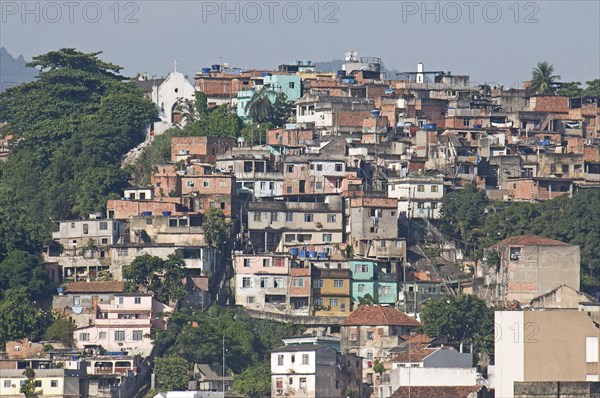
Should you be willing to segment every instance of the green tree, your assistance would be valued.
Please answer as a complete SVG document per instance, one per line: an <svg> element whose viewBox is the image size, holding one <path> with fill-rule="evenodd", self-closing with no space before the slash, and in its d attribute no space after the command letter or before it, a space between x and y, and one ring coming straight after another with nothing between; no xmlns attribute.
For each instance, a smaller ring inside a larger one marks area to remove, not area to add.
<svg viewBox="0 0 600 398"><path fill-rule="evenodd" d="M25 398L38 398L38 392L36 392L35 381L35 373L33 369L29 367L26 367L22 374L27 378L20 387L20 393L24 394ZM44 392L39 392L42 393Z"/></svg>
<svg viewBox="0 0 600 398"><path fill-rule="evenodd" d="M210 207L204 216L202 226L205 238L206 244L213 247L220 247L226 240L229 234L229 226L221 209Z"/></svg>
<svg viewBox="0 0 600 398"><path fill-rule="evenodd" d="M558 75L554 75L554 67L546 61L538 63L533 69L529 90L534 94L549 95L554 94L555 91L556 81L562 78Z"/></svg>
<svg viewBox="0 0 600 398"><path fill-rule="evenodd" d="M596 79L591 81L586 81L587 87L584 89L583 94L584 96L593 97L600 97L600 79Z"/></svg>
<svg viewBox="0 0 600 398"><path fill-rule="evenodd" d="M440 230L454 239L459 239L466 249L470 249L476 241L478 229L483 225L485 218L485 209L488 204L488 199L484 191L480 190L473 184L467 184L463 189L446 194L442 199Z"/></svg>
<svg viewBox="0 0 600 398"><path fill-rule="evenodd" d="M423 330L427 335L438 338L445 338L452 342L473 344L475 352L492 352L494 342L494 311L488 307L484 301L475 296L469 295L462 295L458 297L449 296L436 301L427 302L421 313L421 320L423 324Z"/></svg>
<svg viewBox="0 0 600 398"><path fill-rule="evenodd" d="M271 102L268 97L269 91L263 87L260 90L256 91L248 103L246 104L245 109L251 121L255 124L259 125L270 120L273 111L273 107Z"/></svg>
<svg viewBox="0 0 600 398"><path fill-rule="evenodd" d="M248 397L255 398L269 397L271 392L271 370L269 362L259 362L245 369L239 374L234 377L234 387L235 391Z"/></svg>
<svg viewBox="0 0 600 398"><path fill-rule="evenodd" d="M16 288L21 286L27 288L27 294L32 298L36 300L40 300L51 295L52 284L48 275L43 267L43 263L40 257L20 250L12 250L0 264L0 293L12 288Z"/></svg>
<svg viewBox="0 0 600 398"><path fill-rule="evenodd" d="M179 251L171 254L164 260L158 257L146 254L137 257L128 265L123 268L123 277L126 282L126 290L131 292L142 291L152 292L159 301L167 303L171 300L177 300L185 297L185 288L182 281L185 277L185 263Z"/></svg>
<svg viewBox="0 0 600 398"><path fill-rule="evenodd" d="M565 83L561 83L559 87L556 91L557 96L558 95L572 97L580 97L583 93L583 89L579 86L581 86L581 82L567 82Z"/></svg>
<svg viewBox="0 0 600 398"><path fill-rule="evenodd" d="M277 96L273 104L272 109L272 113L270 119L271 122L274 127L282 127L288 120L291 114L292 105L285 94L286 93L280 92Z"/></svg>
<svg viewBox="0 0 600 398"><path fill-rule="evenodd" d="M46 340L51 341L56 341L60 342L67 347L71 347L73 344L73 333L75 326L73 322L68 319L60 317L56 317L48 328L45 332L45 336Z"/></svg>
<svg viewBox="0 0 600 398"><path fill-rule="evenodd" d="M189 376L188 377L189 366L188 362L183 358L179 357L165 357L163 358L155 358L154 363L154 372L156 375L156 380L158 389L166 391L180 391L187 390L188 386Z"/></svg>
<svg viewBox="0 0 600 398"><path fill-rule="evenodd" d="M18 340L29 336L35 331L37 323L37 311L30 303L30 298L25 287L15 287L7 290L3 292L0 302L0 346L4 346L7 341Z"/></svg>

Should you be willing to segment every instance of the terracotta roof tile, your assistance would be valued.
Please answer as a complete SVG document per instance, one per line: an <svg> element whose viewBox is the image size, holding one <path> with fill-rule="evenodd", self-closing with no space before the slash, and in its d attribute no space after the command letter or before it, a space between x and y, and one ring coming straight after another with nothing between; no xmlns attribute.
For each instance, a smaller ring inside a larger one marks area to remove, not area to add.
<svg viewBox="0 0 600 398"><path fill-rule="evenodd" d="M375 326L384 325L409 326L420 327L421 323L403 312L393 307L377 306L360 306L359 308L352 312L348 318L342 323L342 326Z"/></svg>
<svg viewBox="0 0 600 398"><path fill-rule="evenodd" d="M494 246L558 246L571 246L567 243L556 240L535 235L524 235L522 236L513 236L496 243Z"/></svg>
<svg viewBox="0 0 600 398"><path fill-rule="evenodd" d="M426 358L435 352L443 348L438 347L429 347L428 344L415 344L410 347L410 353L407 348L394 357L394 362L403 363L413 363L422 362Z"/></svg>
<svg viewBox="0 0 600 398"><path fill-rule="evenodd" d="M124 291L124 282L120 281L100 281L98 282L73 282L66 284L65 291L67 293L118 293Z"/></svg>
<svg viewBox="0 0 600 398"><path fill-rule="evenodd" d="M479 386L411 386L410 393L411 398L470 398L471 396L475 397L480 388ZM409 396L409 386L403 386L394 392L391 398L404 398Z"/></svg>

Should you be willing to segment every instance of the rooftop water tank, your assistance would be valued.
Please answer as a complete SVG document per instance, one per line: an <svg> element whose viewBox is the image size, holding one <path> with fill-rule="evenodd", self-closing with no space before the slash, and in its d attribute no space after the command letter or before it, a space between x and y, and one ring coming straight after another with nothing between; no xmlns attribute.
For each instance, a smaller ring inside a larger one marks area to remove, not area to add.
<svg viewBox="0 0 600 398"><path fill-rule="evenodd" d="M372 110L371 112L371 116L380 116L381 111L379 110Z"/></svg>
<svg viewBox="0 0 600 398"><path fill-rule="evenodd" d="M299 249L297 248L291 248L290 251L291 255L294 256L298 256L299 253Z"/></svg>
<svg viewBox="0 0 600 398"><path fill-rule="evenodd" d="M339 77L343 77L346 76L346 71L342 70L338 70L337 72L337 76Z"/></svg>
<svg viewBox="0 0 600 398"><path fill-rule="evenodd" d="M214 71L220 71L221 67L219 64L214 64L211 66L211 70Z"/></svg>
<svg viewBox="0 0 600 398"><path fill-rule="evenodd" d="M300 66L302 64L301 61L297 60L293 61L292 64L296 66Z"/></svg>
<svg viewBox="0 0 600 398"><path fill-rule="evenodd" d="M437 126L436 125L435 123L430 123L426 124L423 124L423 129L430 130L435 130Z"/></svg>
<svg viewBox="0 0 600 398"><path fill-rule="evenodd" d="M317 252L315 251L310 251L309 253L309 257L313 259L316 258L317 258Z"/></svg>
<svg viewBox="0 0 600 398"><path fill-rule="evenodd" d="M142 212L142 216L152 216L152 212L149 212L145 211L147 212Z"/></svg>
<svg viewBox="0 0 600 398"><path fill-rule="evenodd" d="M203 68L202 69L202 74L209 74L211 70L211 68L205 67Z"/></svg>
<svg viewBox="0 0 600 398"><path fill-rule="evenodd" d="M302 60L302 65L305 66L310 66L312 63L312 61L308 60L304 60L303 62Z"/></svg>

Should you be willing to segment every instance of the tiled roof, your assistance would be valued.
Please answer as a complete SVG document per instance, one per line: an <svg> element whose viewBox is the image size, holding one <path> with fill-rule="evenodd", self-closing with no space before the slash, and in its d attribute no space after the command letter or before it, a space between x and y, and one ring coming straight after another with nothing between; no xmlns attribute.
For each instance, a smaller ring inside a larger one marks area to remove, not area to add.
<svg viewBox="0 0 600 398"><path fill-rule="evenodd" d="M535 235L525 235L521 236L513 236L496 243L495 246L570 246L567 243L556 240Z"/></svg>
<svg viewBox="0 0 600 398"><path fill-rule="evenodd" d="M437 339L429 336L425 334L418 334L411 337L410 335L404 335L400 337L404 340L408 342L409 340L414 344L428 344Z"/></svg>
<svg viewBox="0 0 600 398"><path fill-rule="evenodd" d="M118 293L124 291L124 282L118 281L101 281L99 282L74 282L66 284L65 291L67 293Z"/></svg>
<svg viewBox="0 0 600 398"><path fill-rule="evenodd" d="M407 347L394 358L394 362L403 363L415 363L422 362L426 358L435 352L443 348L438 347L429 347L429 344L415 344L410 347L410 353Z"/></svg>
<svg viewBox="0 0 600 398"><path fill-rule="evenodd" d="M468 398L472 393L474 397L481 387L477 386L412 386L410 389L410 394L411 398ZM404 398L409 396L409 386L403 386L394 392L391 398Z"/></svg>
<svg viewBox="0 0 600 398"><path fill-rule="evenodd" d="M359 308L352 312L348 318L342 323L342 326L377 326L384 325L409 326L420 327L421 323L403 312L393 307L379 306L360 306Z"/></svg>

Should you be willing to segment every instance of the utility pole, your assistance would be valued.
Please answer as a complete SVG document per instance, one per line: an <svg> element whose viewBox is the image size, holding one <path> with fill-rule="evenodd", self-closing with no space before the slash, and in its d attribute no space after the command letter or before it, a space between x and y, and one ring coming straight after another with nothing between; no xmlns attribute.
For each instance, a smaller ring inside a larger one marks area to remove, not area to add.
<svg viewBox="0 0 600 398"><path fill-rule="evenodd" d="M225 338L223 334L222 339L222 397L225 398L225 350Z"/></svg>

